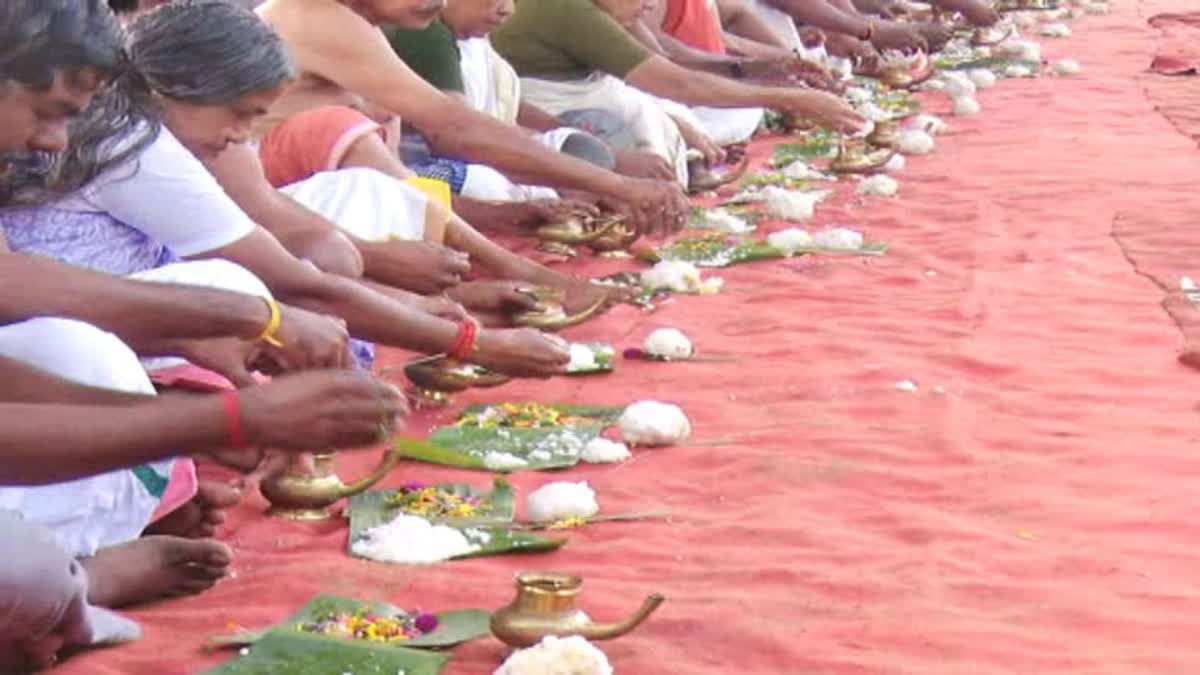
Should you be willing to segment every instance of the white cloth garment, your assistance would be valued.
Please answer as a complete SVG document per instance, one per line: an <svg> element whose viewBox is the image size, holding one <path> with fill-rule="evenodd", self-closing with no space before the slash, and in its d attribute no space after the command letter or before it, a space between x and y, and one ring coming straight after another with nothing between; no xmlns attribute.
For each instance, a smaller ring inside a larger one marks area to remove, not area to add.
<svg viewBox="0 0 1200 675"><path fill-rule="evenodd" d="M365 168L350 168L318 173L309 178L281 188L282 192L354 236L367 241L377 242L395 239L416 241L423 239L429 200L425 193L410 185L381 172Z"/></svg>
<svg viewBox="0 0 1200 675"><path fill-rule="evenodd" d="M121 544L140 536L157 508L162 494L153 495L146 481L167 481L171 475L172 459L148 464L155 476L127 469L62 483L40 486L0 487L0 508L18 512L31 523L50 529L67 552L76 557L92 555L100 548ZM17 360L76 383L127 393L154 395L155 390L145 371L184 364L181 358L156 358L143 361L115 335L81 322L48 317L0 327L0 355ZM270 298L270 292L254 274L232 262L214 259L173 264L131 276L144 281L202 286Z"/></svg>
<svg viewBox="0 0 1200 675"><path fill-rule="evenodd" d="M702 132L718 145L723 146L749 141L761 122L765 111L760 108L736 108L724 109L699 106L691 107L669 99L651 97L665 113L677 120L681 120Z"/></svg>
<svg viewBox="0 0 1200 675"><path fill-rule="evenodd" d="M49 638L60 637L64 647L131 641L140 637L141 631L136 623L87 602L88 580L86 570L55 542L53 535L46 529L22 520L19 514L0 511L0 537L10 554L0 566L0 672L15 672L20 666L26 650Z"/></svg>
<svg viewBox="0 0 1200 675"><path fill-rule="evenodd" d="M181 257L190 257L230 245L253 232L258 226L225 192L203 164L164 127L155 140L130 162L108 170L78 193L55 204L55 208L88 212L106 212L116 219L145 233L158 242L165 245Z"/></svg>
<svg viewBox="0 0 1200 675"><path fill-rule="evenodd" d="M521 77L524 98L554 116L577 110L600 109L610 113L621 119L633 135L638 145L637 149L657 154L675 168L678 181L684 186L688 183L687 148L675 122L651 96L606 73L594 73L586 79L562 82Z"/></svg>
<svg viewBox="0 0 1200 675"><path fill-rule="evenodd" d="M100 548L122 543L141 536L160 500L132 470L119 470L86 478L44 486L0 487L0 509L18 512L30 523L44 527L52 532L62 548L73 557L90 556ZM128 393L153 395L155 391L136 354L114 335L82 322L45 317L0 327L0 354L79 384ZM171 475L172 460L149 465L164 480Z"/></svg>

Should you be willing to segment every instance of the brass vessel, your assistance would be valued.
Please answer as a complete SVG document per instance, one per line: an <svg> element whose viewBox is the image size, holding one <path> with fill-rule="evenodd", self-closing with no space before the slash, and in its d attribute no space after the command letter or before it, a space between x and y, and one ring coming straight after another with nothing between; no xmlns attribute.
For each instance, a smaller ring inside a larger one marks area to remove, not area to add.
<svg viewBox="0 0 1200 675"><path fill-rule="evenodd" d="M689 194L695 194L717 190L721 187L738 180L746 173L749 163L750 157L746 154L733 169L727 172L717 173L701 165L697 164L695 168L689 168L690 178L688 188Z"/></svg>
<svg viewBox="0 0 1200 675"><path fill-rule="evenodd" d="M578 635L590 640L607 640L626 634L638 626L665 601L662 594L653 594L647 597L640 608L632 616L621 622L608 624L596 624L575 604L582 587L582 579L577 576L554 573L522 573L517 575L515 581L517 592L513 602L493 613L490 624L493 635L504 643L517 648L527 647L535 644L548 635L563 636Z"/></svg>
<svg viewBox="0 0 1200 675"><path fill-rule="evenodd" d="M619 221L611 231L589 243L588 245L596 254L612 254L624 252L640 237L640 233L626 222L619 216L613 215L609 217Z"/></svg>
<svg viewBox="0 0 1200 675"><path fill-rule="evenodd" d="M1010 25L1005 28L989 27L982 27L975 30L972 34L970 43L974 46L993 46L1003 42L1013 35L1016 26Z"/></svg>
<svg viewBox="0 0 1200 675"><path fill-rule="evenodd" d="M488 388L502 385L510 381L512 377L490 371L478 366L464 363L444 356L418 358L408 363L404 369L405 376L413 385L409 392L419 407L440 407L449 403L449 394L460 392L470 388Z"/></svg>
<svg viewBox="0 0 1200 675"><path fill-rule="evenodd" d="M873 146L881 148L893 148L897 141L899 136L900 128L899 122L892 120L876 122L872 131L866 137L867 143Z"/></svg>
<svg viewBox="0 0 1200 675"><path fill-rule="evenodd" d="M936 72L936 66L922 53L918 62L914 67L904 63L889 64L881 67L876 77L884 84L894 89L910 89L930 79Z"/></svg>
<svg viewBox="0 0 1200 675"><path fill-rule="evenodd" d="M845 174L849 173L858 174L867 174L879 172L896 153L890 149L885 149L870 151L864 141L846 141L839 145L838 156L830 163L830 169L836 173Z"/></svg>
<svg viewBox="0 0 1200 675"><path fill-rule="evenodd" d="M619 221L610 219L597 222L595 219L573 216L563 221L544 225L538 228L536 232L538 237L542 242L557 243L570 246L586 244L604 235L615 227Z"/></svg>
<svg viewBox="0 0 1200 675"><path fill-rule="evenodd" d="M583 322L590 318L603 308L609 298L602 294L592 305L572 315L566 314L564 307L565 293L557 289L539 288L528 291L537 301L537 308L516 313L512 317L513 322L520 326L530 327L549 332L560 330ZM615 221L609 228L615 227Z"/></svg>
<svg viewBox="0 0 1200 675"><path fill-rule="evenodd" d="M400 453L395 450L390 450L385 453L377 467L367 476L350 484L343 483L336 473L334 466L335 452L313 454L314 470L310 473L303 471L296 457L283 473L261 480L260 491L271 505L269 515L297 521L314 521L327 519L332 516L331 506L340 500L365 491L388 474L402 458Z"/></svg>

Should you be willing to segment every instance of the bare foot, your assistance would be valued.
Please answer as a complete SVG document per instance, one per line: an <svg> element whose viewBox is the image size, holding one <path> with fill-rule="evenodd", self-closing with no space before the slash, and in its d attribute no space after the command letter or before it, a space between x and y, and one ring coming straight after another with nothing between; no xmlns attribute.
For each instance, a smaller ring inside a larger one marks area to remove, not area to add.
<svg viewBox="0 0 1200 675"><path fill-rule="evenodd" d="M212 481L202 481L197 485L197 493L190 501L149 526L144 533L151 535L168 535L193 539L201 539L211 537L215 534L217 528L225 522L226 518L224 511L239 502L242 492L240 487Z"/></svg>
<svg viewBox="0 0 1200 675"><path fill-rule="evenodd" d="M145 536L133 541L100 550L94 556L79 560L89 575L89 602L99 606L115 608L144 603L160 598L200 593L209 588L226 575L232 559L232 549L215 540L195 540L166 536Z"/></svg>

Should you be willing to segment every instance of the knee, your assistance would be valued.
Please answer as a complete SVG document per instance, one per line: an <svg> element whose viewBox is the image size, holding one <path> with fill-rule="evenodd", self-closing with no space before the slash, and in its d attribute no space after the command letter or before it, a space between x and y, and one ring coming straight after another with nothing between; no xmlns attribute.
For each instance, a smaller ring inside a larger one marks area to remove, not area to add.
<svg viewBox="0 0 1200 675"><path fill-rule="evenodd" d="M132 393L153 394L154 390L137 356L126 344L113 334L86 323L67 319L47 318L33 320L0 329L0 354L27 364L77 384Z"/></svg>

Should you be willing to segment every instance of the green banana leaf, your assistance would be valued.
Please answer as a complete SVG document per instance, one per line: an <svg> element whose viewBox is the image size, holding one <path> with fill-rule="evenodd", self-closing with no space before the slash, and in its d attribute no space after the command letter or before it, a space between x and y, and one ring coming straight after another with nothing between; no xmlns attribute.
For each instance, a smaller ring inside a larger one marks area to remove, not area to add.
<svg viewBox="0 0 1200 675"><path fill-rule="evenodd" d="M281 634L311 640L354 646L378 644L356 641L301 632L298 627L330 613L343 612L356 612L362 610L383 614L395 614L402 609L390 604L381 602L366 602L330 595L318 595L296 613L277 626L262 631L246 631L232 635L210 638L209 644L224 646L244 646L258 643L268 636ZM413 648L432 649L444 649L489 635L490 612L483 610L458 610L436 614L439 624L437 629L430 633L399 644L379 645L389 649L408 651Z"/></svg>
<svg viewBox="0 0 1200 675"><path fill-rule="evenodd" d="M501 555L555 551L567 543L566 538L550 538L512 530L507 526L477 526L458 528L474 547L471 552L452 557L451 559L465 559ZM351 556L371 560L357 554L352 547L362 533L354 533L348 540L348 551Z"/></svg>
<svg viewBox="0 0 1200 675"><path fill-rule="evenodd" d="M1041 70L1042 66L1041 62L1013 58L993 56L989 57L969 59L939 59L936 63L938 68L942 70L960 70L989 69L999 73L1003 72L1007 67L1015 65L1027 67L1036 73Z"/></svg>
<svg viewBox="0 0 1200 675"><path fill-rule="evenodd" d="M788 257L785 252L763 241L752 240L724 235L710 235L701 237L682 239L660 249L644 251L638 257L647 263L656 263L662 260L676 260L690 262L701 268L718 268L754 261L776 259ZM887 251L887 245L880 243L868 243L856 251L838 251L816 248L798 250L796 254L884 255Z"/></svg>
<svg viewBox="0 0 1200 675"><path fill-rule="evenodd" d="M506 473L516 470L548 470L566 468L578 464L581 447L602 433L604 429L613 424L624 410L620 407L595 407L564 405L554 405L557 410L572 417L587 418L588 422L570 427L528 428L487 428L452 426L442 427L434 431L430 438L431 443L438 447L438 452L406 453L407 457L421 461L472 469ZM495 452L512 455L526 463L522 466L505 469L489 469L484 461L486 454ZM487 405L473 405L463 410L460 416L477 415L487 409Z"/></svg>
<svg viewBox="0 0 1200 675"><path fill-rule="evenodd" d="M783 167L797 160L810 161L816 159L830 159L836 154L839 140L839 136L835 133L826 131L816 131L797 136L797 142L776 145L773 149L771 162L773 166Z"/></svg>
<svg viewBox="0 0 1200 675"><path fill-rule="evenodd" d="M449 656L432 652L375 644L356 644L325 639L317 639L297 633L285 634L272 632L248 648L248 653L207 672L211 675L335 675L346 673L357 675L439 675L449 660Z"/></svg>
<svg viewBox="0 0 1200 675"><path fill-rule="evenodd" d="M425 441L408 438L399 438L394 441L394 446L399 454L406 458L414 461L451 466L468 469L488 470L481 457L463 453L457 450L441 446L429 441Z"/></svg>
<svg viewBox="0 0 1200 675"><path fill-rule="evenodd" d="M738 187L741 191L750 188L758 188L768 186L775 186L791 190L810 190L814 188L813 181L804 179L792 178L776 172L765 172L745 176L740 182ZM798 159L804 159L797 157L791 157L791 159L778 166L785 166Z"/></svg>
<svg viewBox="0 0 1200 675"><path fill-rule="evenodd" d="M579 343L585 347L592 351L593 357L595 361L595 366L590 368L584 368L573 370L567 370L566 376L580 376L611 373L615 368L615 351L611 345L604 343Z"/></svg>
<svg viewBox="0 0 1200 675"><path fill-rule="evenodd" d="M480 490L464 483L452 483L432 485L442 491L466 498L476 498L480 500L480 515L464 518L437 517L425 518L433 522L458 527L486 525L502 525L513 522L515 511L512 487L506 480L496 479L491 491ZM363 531L390 521L402 511L398 508L387 503L389 498L398 493L398 488L360 493L349 500L350 541L357 540Z"/></svg>

